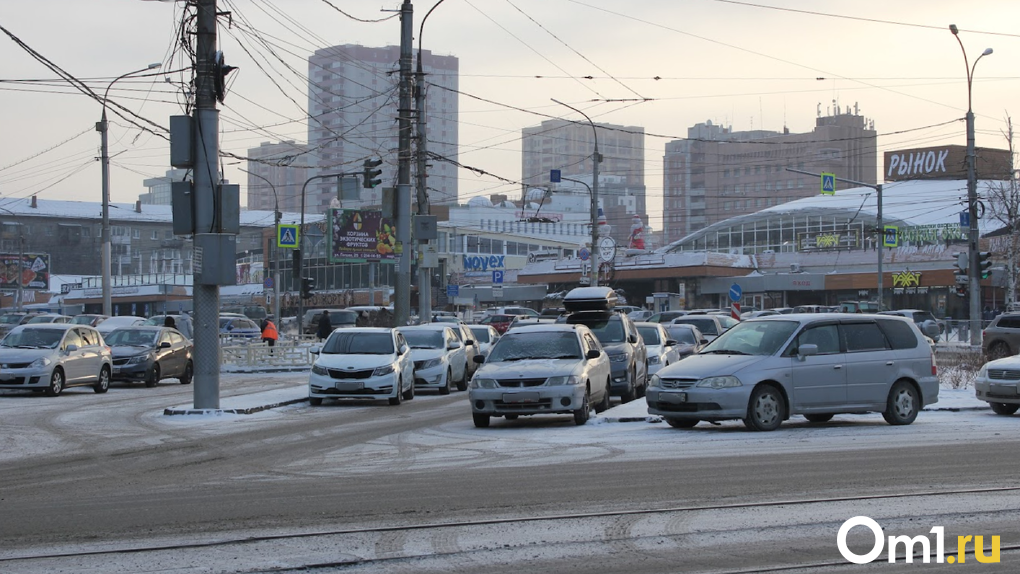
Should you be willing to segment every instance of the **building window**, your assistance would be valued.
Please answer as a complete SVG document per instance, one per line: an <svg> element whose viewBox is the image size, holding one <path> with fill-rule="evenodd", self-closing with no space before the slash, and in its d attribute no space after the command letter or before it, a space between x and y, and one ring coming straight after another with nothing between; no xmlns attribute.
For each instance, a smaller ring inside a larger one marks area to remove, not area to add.
<svg viewBox="0 0 1020 574"><path fill-rule="evenodd" d="M150 239L154 241L157 240L158 240L158 231L156 230L152 230Z"/></svg>
<svg viewBox="0 0 1020 574"><path fill-rule="evenodd" d="M87 227L83 227L82 230L82 237L91 237L91 228Z"/></svg>
<svg viewBox="0 0 1020 574"><path fill-rule="evenodd" d="M132 232L132 238L135 239L140 239L140 230L138 229L133 229Z"/></svg>
<svg viewBox="0 0 1020 574"><path fill-rule="evenodd" d="M164 235L164 239L168 240L173 239L173 233L172 229L168 230L165 230Z"/></svg>

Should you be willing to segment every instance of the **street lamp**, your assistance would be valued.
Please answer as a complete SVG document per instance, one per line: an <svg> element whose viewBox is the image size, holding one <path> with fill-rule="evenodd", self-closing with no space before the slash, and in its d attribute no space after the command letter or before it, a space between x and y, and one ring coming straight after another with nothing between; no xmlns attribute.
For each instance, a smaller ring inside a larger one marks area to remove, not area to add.
<svg viewBox="0 0 1020 574"><path fill-rule="evenodd" d="M111 277L112 273L111 262L112 257L111 252L112 247L110 232L109 211L110 189L107 110L108 94L113 85L118 81L129 76L161 67L159 63L153 63L144 68L126 73L111 81L105 91L102 101L103 106L101 120L96 125L96 130L101 133L102 200L102 250L101 259L103 310L103 315L112 316L112 294Z"/></svg>
<svg viewBox="0 0 1020 574"><path fill-rule="evenodd" d="M19 251L17 283L17 303L16 310L21 311L23 308L23 285L21 276L22 274L24 262L24 236L21 222L17 222L19 237ZM15 213L5 208L0 207L0 209L10 214L15 217L18 217Z"/></svg>
<svg viewBox="0 0 1020 574"><path fill-rule="evenodd" d="M592 157L593 161L593 178L591 190L591 256L593 260L592 286L598 286L598 261L599 257L598 252L598 185L599 165L601 158L598 150L597 139L597 131L593 122L584 112L565 103L553 99L551 100L571 109L584 116L591 126L593 130L594 138L594 149Z"/></svg>
<svg viewBox="0 0 1020 574"><path fill-rule="evenodd" d="M303 271L304 263L303 261L305 254L303 247L305 240L305 213L306 191L308 184L313 181L319 179L338 178L338 189L340 185L339 181L343 176L352 174L342 173L335 173L333 174L325 174L313 176L307 179L302 187L301 194L301 202L298 247L298 254L296 262L296 268L292 270L292 279L294 279L298 292L298 310L297 321L299 338L302 334L304 309L303 287ZM330 223L325 226L326 233L331 233L332 228ZM281 322L283 321L278 317Z"/></svg>
<svg viewBox="0 0 1020 574"><path fill-rule="evenodd" d="M967 146L968 206L969 222L968 255L969 266L968 273L970 302L969 309L970 346L981 346L981 298L980 275L978 258L979 248L979 232L977 208L977 184L975 164L975 136L974 115L972 109L972 82L976 66L982 57L993 53L992 48L986 48L973 64L969 65L966 51L958 34L958 28L952 24L948 27L959 43L964 58L967 86L968 106L966 116Z"/></svg>
<svg viewBox="0 0 1020 574"><path fill-rule="evenodd" d="M274 292L274 302L273 313L277 324L282 324L282 320L280 316L280 278L279 247L277 243L279 236L279 230L281 218L281 213L279 209L279 198L274 184L268 179L256 173L243 169L240 170L264 181L270 186L274 194L274 236L271 242L273 256L272 261L274 272L273 282Z"/></svg>

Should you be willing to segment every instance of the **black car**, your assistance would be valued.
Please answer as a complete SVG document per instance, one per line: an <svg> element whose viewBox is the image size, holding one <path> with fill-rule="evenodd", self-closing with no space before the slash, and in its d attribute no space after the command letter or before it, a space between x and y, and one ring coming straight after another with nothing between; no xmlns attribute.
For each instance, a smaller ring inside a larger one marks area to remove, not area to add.
<svg viewBox="0 0 1020 574"><path fill-rule="evenodd" d="M147 387L155 387L161 379L178 378L181 384L190 384L193 376L193 344L176 329L158 326L136 326L116 329L105 336L105 342L111 347L113 358L112 381L144 381Z"/></svg>

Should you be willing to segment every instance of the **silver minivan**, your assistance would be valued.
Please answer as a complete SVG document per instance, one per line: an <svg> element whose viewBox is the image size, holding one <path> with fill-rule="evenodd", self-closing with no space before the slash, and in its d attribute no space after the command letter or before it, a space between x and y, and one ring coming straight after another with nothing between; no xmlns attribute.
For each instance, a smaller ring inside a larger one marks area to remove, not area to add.
<svg viewBox="0 0 1020 574"><path fill-rule="evenodd" d="M726 331L697 354L661 370L651 379L646 397L649 413L663 417L672 427L691 428L701 421L740 419L752 430L773 431L792 415L802 415L812 422L824 422L841 413L881 412L888 423L895 425L911 424L923 406L937 402L939 386L934 354L915 324L904 317L827 313L774 315L747 320Z"/></svg>

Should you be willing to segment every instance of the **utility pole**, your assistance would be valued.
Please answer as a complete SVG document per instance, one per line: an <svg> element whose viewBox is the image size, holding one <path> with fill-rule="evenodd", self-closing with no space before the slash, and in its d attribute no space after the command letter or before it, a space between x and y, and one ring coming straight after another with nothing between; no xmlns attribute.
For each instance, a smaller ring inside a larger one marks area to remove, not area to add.
<svg viewBox="0 0 1020 574"><path fill-rule="evenodd" d="M417 149L417 215L430 215L430 208L427 190L427 144L425 116L426 112L425 75L423 71L421 40L419 33L419 47L417 55L417 63L415 89L415 104L418 142ZM419 299L418 309L420 322L430 322L432 313L431 302L431 268L427 267L424 258L424 249L429 244L427 240L418 242L422 252L419 258L418 277Z"/></svg>
<svg viewBox="0 0 1020 574"><path fill-rule="evenodd" d="M395 276L395 292L394 313L396 326L403 326L409 323L410 315L411 235L411 153L412 133L411 117L412 109L411 84L413 40L413 6L410 0L404 0L401 9L401 36L399 70L400 68L398 126L398 180L394 211L396 216L397 240L400 247Z"/></svg>
<svg viewBox="0 0 1020 574"><path fill-rule="evenodd" d="M592 128L594 141L594 148L592 157L593 163L592 171L593 175L592 185L590 189L591 195L591 249L592 271L592 281L591 286L599 286L599 263L598 240L599 233L598 226L598 194L599 164L601 161L601 156L598 150L597 134L597 130L591 119L582 111L569 105L555 99L551 100L571 109L585 117Z"/></svg>

